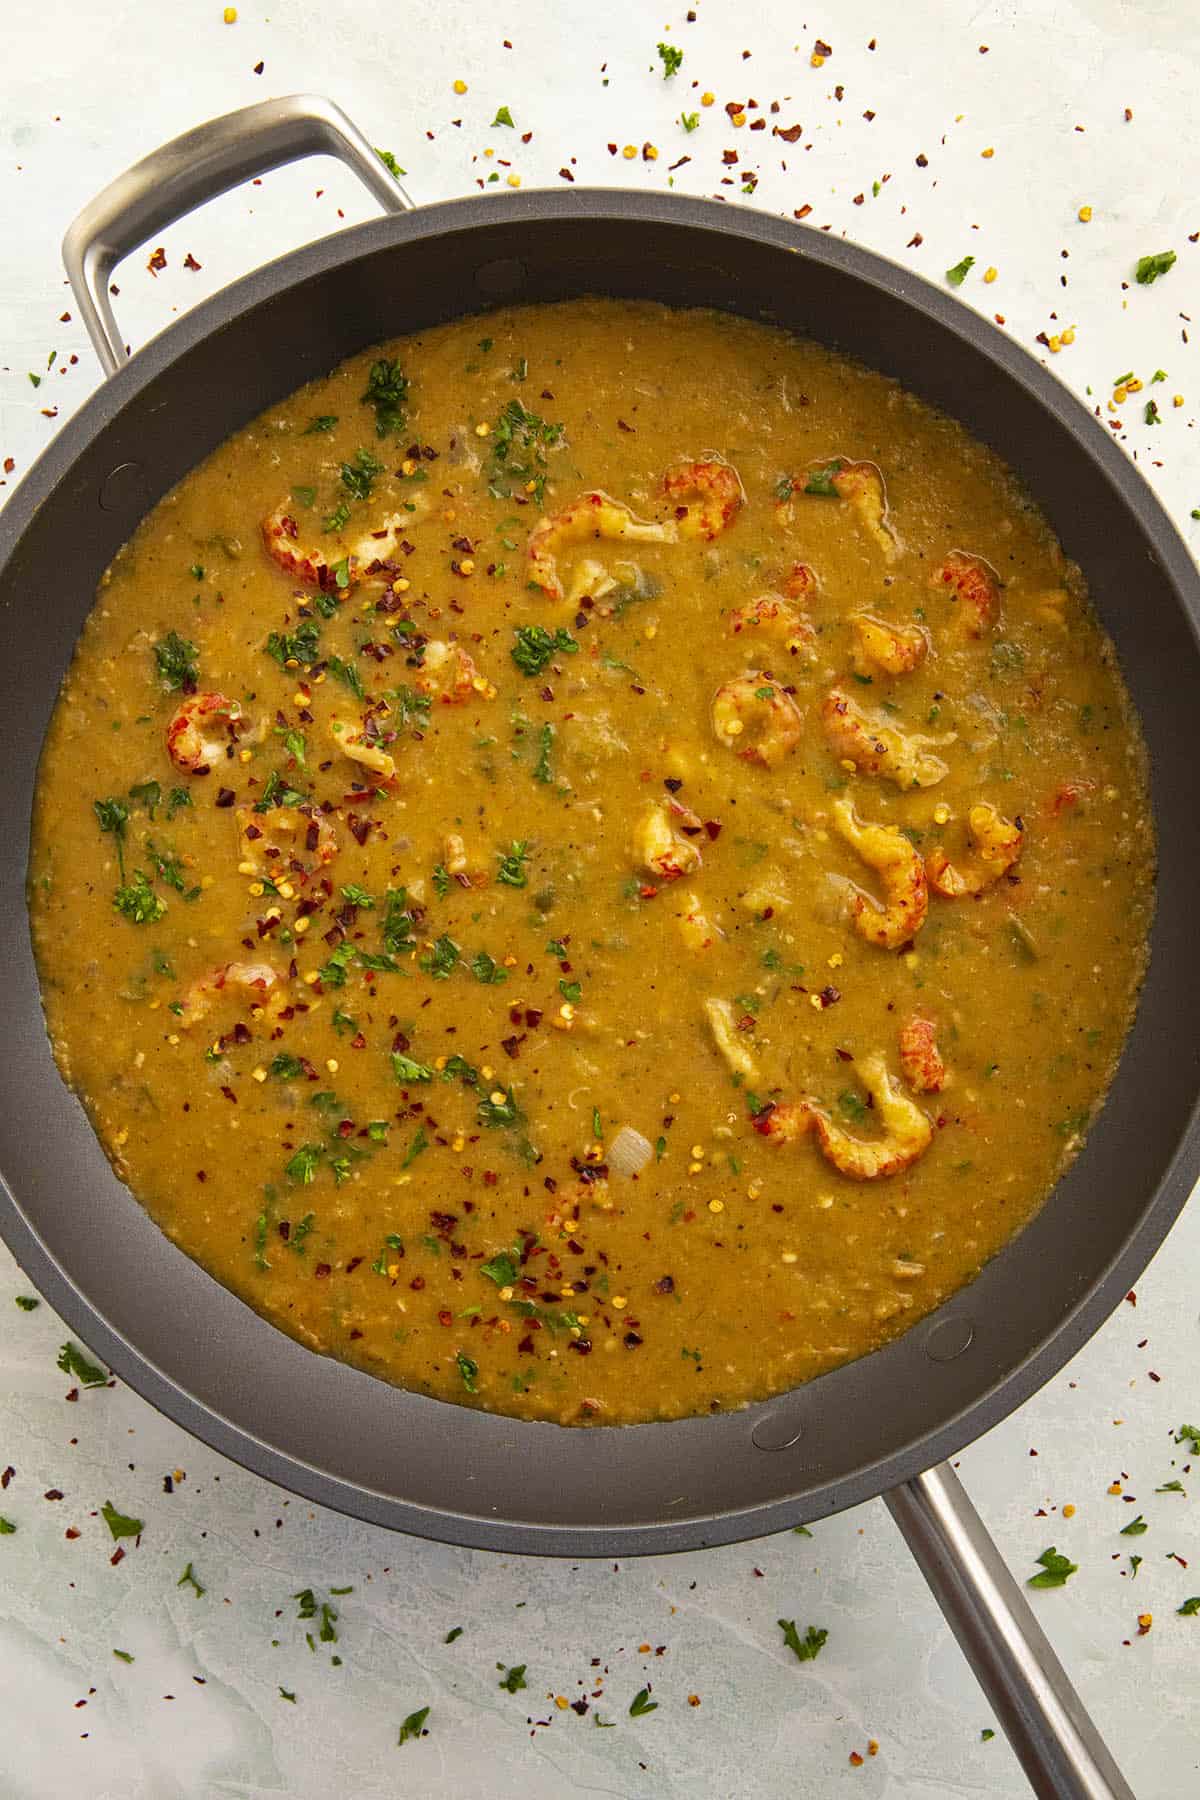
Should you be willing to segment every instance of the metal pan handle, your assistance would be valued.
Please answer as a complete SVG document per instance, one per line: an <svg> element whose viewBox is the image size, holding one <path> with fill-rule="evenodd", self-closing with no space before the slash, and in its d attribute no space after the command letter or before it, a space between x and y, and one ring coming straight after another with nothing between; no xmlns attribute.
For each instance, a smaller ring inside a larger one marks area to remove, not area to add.
<svg viewBox="0 0 1200 1800"><path fill-rule="evenodd" d="M1136 1800L1097 1731L1027 1602L950 1465L943 1464L884 1494L884 1499L1040 1800Z"/></svg>
<svg viewBox="0 0 1200 1800"><path fill-rule="evenodd" d="M127 354L111 305L108 289L112 272L122 258L196 207L255 176L311 154L331 154L351 168L388 213L411 209L414 203L400 182L388 171L368 141L339 107L321 96L295 95L258 103L203 124L159 148L113 181L78 214L65 235L62 254L74 297L106 375L119 370Z"/></svg>

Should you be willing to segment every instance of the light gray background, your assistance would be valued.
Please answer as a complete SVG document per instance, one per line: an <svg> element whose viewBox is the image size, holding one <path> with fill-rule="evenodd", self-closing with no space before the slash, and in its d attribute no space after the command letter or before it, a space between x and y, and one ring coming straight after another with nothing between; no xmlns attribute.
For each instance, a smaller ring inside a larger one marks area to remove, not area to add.
<svg viewBox="0 0 1200 1800"><path fill-rule="evenodd" d="M870 1800L943 1800L1026 1792L1004 1741L980 1742L988 1710L878 1503L793 1535L721 1551L614 1566L507 1560L389 1536L299 1503L202 1449L119 1386L68 1403L54 1357L65 1334L45 1305L26 1315L12 1301L28 1284L0 1252L0 1466L16 1469L0 1504L19 1531L0 1540L0 1792L17 1800L243 1800L453 1796L459 1800L856 1794ZM506 156L525 187L587 181L715 194L829 226L935 278L967 253L977 262L960 295L1037 353L1036 334L1078 327L1053 370L1104 413L1115 375L1166 369L1157 428L1142 422L1143 395L1119 408L1120 437L1195 544L1197 363L1183 315L1200 312L1194 100L1200 84L1200 23L1184 3L873 4L736 6L697 0L695 11L545 0L245 4L229 27L216 0L46 2L6 10L0 142L0 452L22 473L97 379L57 263L60 233L81 203L131 160L204 117L300 88L329 92L402 164L419 201L467 193ZM1034 1595L1035 1606L1142 1797L1195 1793L1200 1747L1194 1716L1200 1623L1174 1611L1200 1584L1197 1500L1171 1429L1200 1411L1196 1282L1200 1213L1192 1206L1136 1292L1062 1377L960 1461L969 1488L1018 1572L1052 1542L1081 1566L1066 1589ZM143 252L118 273L120 320L134 345L236 273L369 211L353 181L333 166L312 164L267 178L164 236L168 268L152 278ZM291 1594L349 1584L336 1644L310 1655ZM797 145L729 125L724 102L752 97L805 129ZM142 1541L116 1569L98 1508L106 1498L147 1521ZM829 1629L820 1660L800 1666L782 1646L778 1616ZM1138 254L1172 247L1179 265L1152 288L1125 287ZM554 1704L601 1686L606 1732ZM664 34L686 51L682 73L667 83L651 65ZM429 1703L429 1737L397 1748L398 1721ZM512 1697L498 1688L496 1663L527 1662L529 1689ZM708 88L717 98L689 137L676 121ZM635 1722L627 1705L648 1679L659 1710ZM1140 1539L1117 1535L1139 1510L1151 1527ZM759 174L752 200L720 177ZM498 105L510 106L518 132L489 127ZM189 1559L208 1593L175 1585ZM822 68L809 64L816 36L834 50ZM609 142L639 146L635 161L609 155ZM1188 1497L1153 1492L1178 1476ZM163 1475L187 1472L167 1497Z"/></svg>

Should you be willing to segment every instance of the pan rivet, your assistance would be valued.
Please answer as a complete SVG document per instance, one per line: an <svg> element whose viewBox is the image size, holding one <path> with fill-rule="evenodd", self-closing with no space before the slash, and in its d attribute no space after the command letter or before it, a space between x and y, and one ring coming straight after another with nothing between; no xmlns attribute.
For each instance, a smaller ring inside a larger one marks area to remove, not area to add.
<svg viewBox="0 0 1200 1800"><path fill-rule="evenodd" d="M766 1451L778 1451L787 1449L795 1445L803 1435L804 1423L786 1414L774 1413L760 1420L752 1430L752 1442L758 1449Z"/></svg>
<svg viewBox="0 0 1200 1800"><path fill-rule="evenodd" d="M113 512L133 511L139 514L144 513L150 503L146 489L144 475L140 464L130 461L116 466L103 480L98 491L98 504L102 510Z"/></svg>
<svg viewBox="0 0 1200 1800"><path fill-rule="evenodd" d="M931 1328L924 1342L924 1348L928 1357L935 1362L944 1363L950 1362L965 1352L972 1343L974 1335L973 1323L965 1316L952 1316L939 1321Z"/></svg>

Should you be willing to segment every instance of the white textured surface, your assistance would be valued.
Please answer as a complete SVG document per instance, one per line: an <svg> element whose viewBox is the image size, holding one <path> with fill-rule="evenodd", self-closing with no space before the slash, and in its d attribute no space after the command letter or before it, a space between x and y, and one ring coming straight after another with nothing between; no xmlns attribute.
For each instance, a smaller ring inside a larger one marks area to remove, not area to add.
<svg viewBox="0 0 1200 1800"><path fill-rule="evenodd" d="M207 1452L118 1386L67 1403L54 1358L65 1334L45 1305L26 1315L11 1300L28 1288L6 1255L0 1259L0 1465L15 1468L0 1505L19 1530L0 1540L0 1792L17 1800L239 1800L454 1796L459 1800L862 1794L880 1800L954 1800L1027 1791L1003 1740L979 1741L989 1713L880 1505L752 1546L613 1566L507 1560L393 1537L303 1505ZM1200 21L1176 0L942 6L936 0L745 8L697 0L698 22L644 5L412 0L401 8L285 0L224 27L215 1L47 0L7 12L0 148L0 451L23 473L42 445L97 380L56 259L61 229L86 198L128 163L193 122L275 92L330 91L404 166L419 201L468 192L504 155L527 187L575 180L663 187L678 155L677 187L747 203L722 174L759 173L755 204L846 233L934 278L968 252L978 260L960 295L1032 348L1037 332L1079 326L1054 370L1103 406L1119 371L1167 369L1158 428L1142 423L1145 393L1123 407L1124 439L1194 544L1200 479L1194 445L1196 358L1180 330L1200 298L1192 106L1200 79ZM1033 1595L1039 1614L1143 1800L1200 1789L1194 1702L1200 1623L1174 1611L1200 1584L1200 1469L1190 1482L1171 1428L1200 1412L1196 1286L1200 1215L1193 1205L1128 1303L1066 1372L961 1461L968 1487L1017 1571L1053 1542L1081 1566L1066 1589ZM120 321L134 344L237 272L370 210L349 176L323 164L270 176L164 236L169 266L155 281L137 256L118 276ZM292 1594L343 1585L339 1643L309 1654ZM752 96L805 130L797 144L730 126L723 103ZM820 1660L800 1666L781 1645L778 1616L829 1628ZM98 1508L108 1497L147 1526L118 1567ZM1138 254L1173 247L1178 266L1152 288L1123 287ZM553 1703L603 1685L605 1732ZM686 51L682 72L668 84L649 68L664 33ZM428 1703L430 1736L397 1748L398 1721ZM528 1663L529 1690L512 1696L498 1688L496 1664ZM689 137L676 122L707 87L718 100ZM650 1679L659 1710L633 1721L628 1701ZM625 161L606 147L650 140L659 159ZM1117 1533L1140 1510L1151 1528L1137 1539ZM821 70L808 63L815 36L834 49ZM175 1585L190 1559L207 1594ZM488 127L506 103L519 132ZM1182 1475L1187 1498L1153 1491ZM1105 1493L1116 1477L1135 1503ZM1145 1558L1132 1586L1128 1552ZM169 1497L162 1477L187 1471Z"/></svg>

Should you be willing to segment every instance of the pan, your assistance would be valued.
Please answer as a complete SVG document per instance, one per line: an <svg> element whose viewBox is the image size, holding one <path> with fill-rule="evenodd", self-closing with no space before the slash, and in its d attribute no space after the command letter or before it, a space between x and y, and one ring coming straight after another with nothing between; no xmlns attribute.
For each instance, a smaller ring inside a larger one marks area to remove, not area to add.
<svg viewBox="0 0 1200 1800"><path fill-rule="evenodd" d="M484 195L418 210L345 115L325 99L299 96L255 106L192 130L117 179L70 227L63 251L78 306L110 380L63 429L0 514L0 945L5 973L6 1054L0 1067L0 1231L30 1277L76 1332L143 1396L207 1443L294 1492L381 1525L455 1543L512 1552L606 1557L712 1546L784 1528L883 1495L1039 1794L1062 1800L1106 1800L1131 1793L945 1459L1018 1406L1080 1349L1138 1277L1187 1198L1198 1169L1200 950L1194 907L1200 852L1191 727L1200 705L1200 579L1165 514L1098 422L1032 360L946 294L866 251L741 206L609 190ZM965 1290L883 1350L731 1416L574 1431L467 1410L404 1392L310 1352L266 1323L172 1245L114 1176L80 1107L62 1085L47 1043L25 909L26 854L40 748L60 682L103 569L158 497L251 417L368 344L499 303L555 300L590 293L723 308L816 338L884 372L959 419L1019 472L1085 574L1145 725L1161 862L1150 966L1136 1022L1108 1100L1084 1150L1035 1219ZM119 259L196 205L252 176L313 152L337 155L366 183L385 215L288 255L207 300L130 360L111 308L110 276Z"/></svg>

